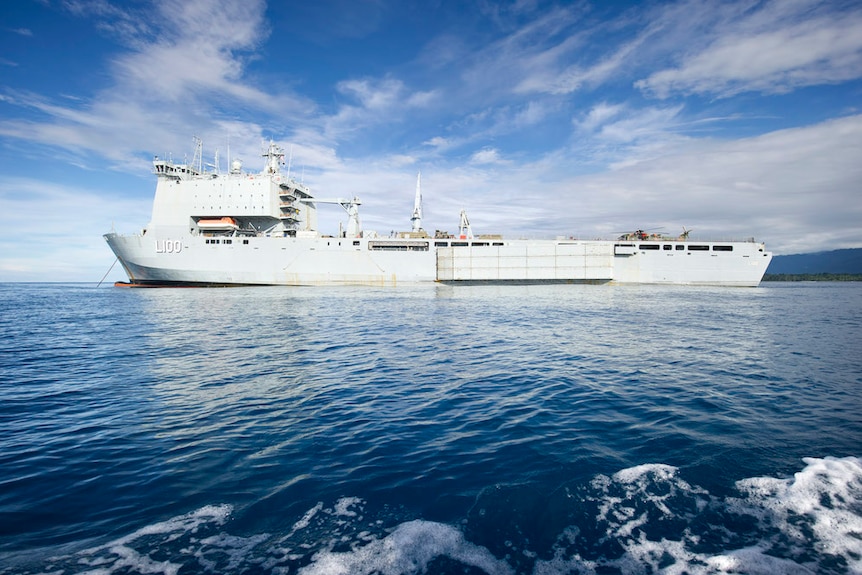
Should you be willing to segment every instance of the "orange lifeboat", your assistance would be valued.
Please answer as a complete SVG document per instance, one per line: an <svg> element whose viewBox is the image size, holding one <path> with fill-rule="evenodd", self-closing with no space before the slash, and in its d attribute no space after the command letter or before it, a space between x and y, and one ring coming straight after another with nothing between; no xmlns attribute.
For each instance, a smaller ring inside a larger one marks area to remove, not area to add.
<svg viewBox="0 0 862 575"><path fill-rule="evenodd" d="M202 230L213 231L219 231L238 230L239 227L235 219L231 217L223 217L219 218L205 218L199 219L197 223L199 228Z"/></svg>

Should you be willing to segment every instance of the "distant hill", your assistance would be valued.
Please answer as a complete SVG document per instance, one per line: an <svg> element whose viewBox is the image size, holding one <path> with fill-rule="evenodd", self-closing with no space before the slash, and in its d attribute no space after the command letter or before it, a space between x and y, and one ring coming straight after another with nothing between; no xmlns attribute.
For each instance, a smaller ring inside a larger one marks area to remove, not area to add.
<svg viewBox="0 0 862 575"><path fill-rule="evenodd" d="M862 247L853 249L843 249L817 253L774 256L766 272L767 275L786 274L862 274Z"/></svg>

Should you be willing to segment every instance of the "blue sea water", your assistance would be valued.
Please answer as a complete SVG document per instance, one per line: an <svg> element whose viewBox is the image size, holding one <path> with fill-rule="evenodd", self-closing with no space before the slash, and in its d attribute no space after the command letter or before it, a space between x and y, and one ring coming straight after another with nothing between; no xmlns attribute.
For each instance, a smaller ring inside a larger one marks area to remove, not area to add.
<svg viewBox="0 0 862 575"><path fill-rule="evenodd" d="M63 574L203 573L352 574L442 573L503 574L862 573L862 283L765 284L755 289L600 285L341 288L121 289L81 284L0 284L0 573Z"/></svg>

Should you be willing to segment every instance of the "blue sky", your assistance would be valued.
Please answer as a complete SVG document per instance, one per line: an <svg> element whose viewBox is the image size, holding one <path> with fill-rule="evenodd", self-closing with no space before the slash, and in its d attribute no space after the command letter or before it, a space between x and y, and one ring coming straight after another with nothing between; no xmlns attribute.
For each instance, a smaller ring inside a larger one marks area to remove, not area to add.
<svg viewBox="0 0 862 575"><path fill-rule="evenodd" d="M155 181L150 169L152 156L192 157L194 135L203 138L205 157L241 157L246 169L262 169L261 142L271 138L292 151L292 172L321 197L361 197L363 227L383 233L409 229L417 171L422 173L425 229L456 230L460 209L467 209L474 231L520 237L609 238L640 227L675 235L689 227L695 239L761 239L778 255L862 246L862 5L858 1L500 2L322 0L313 2L242 0L127 1L19 0L0 4L0 211L6 228L0 238L0 281L99 281L114 259L100 235L112 229L133 233L148 224ZM321 231L334 233L345 216L339 207L322 207ZM107 279L124 279L117 267Z"/></svg>

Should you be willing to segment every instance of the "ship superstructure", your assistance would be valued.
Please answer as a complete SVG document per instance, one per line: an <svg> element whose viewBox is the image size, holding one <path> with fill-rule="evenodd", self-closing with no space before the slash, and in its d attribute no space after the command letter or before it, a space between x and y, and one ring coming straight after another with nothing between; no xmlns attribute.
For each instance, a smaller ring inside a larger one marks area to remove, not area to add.
<svg viewBox="0 0 862 575"><path fill-rule="evenodd" d="M202 168L200 140L196 140L195 158L190 165L156 157L152 163L157 182L150 223L137 235L108 234L104 237L129 276L129 285L393 285L436 281L451 283L475 282L564 283L584 282L651 283L745 286L758 285L773 255L753 240L715 242L689 241L687 231L676 239L638 231L613 240L514 240L495 235L474 235L465 211L461 211L458 235L438 231L430 236L422 226L422 194L418 175L410 230L383 237L363 230L359 214L360 198L317 199L307 187L281 172L285 153L272 141L263 153L264 167L259 173L244 173L240 160L232 160L228 173L219 173L217 159L211 172ZM317 204L339 204L346 212L348 223L332 235L322 235L317 226Z"/></svg>
<svg viewBox="0 0 862 575"><path fill-rule="evenodd" d="M316 230L316 208L311 193L305 186L281 174L280 168L284 163L284 152L271 141L263 156L266 161L263 171L256 174L243 172L241 159L232 160L228 174L220 174L217 169L208 173L202 169L200 158L202 143L196 139L195 160L190 165L156 157L153 161L153 171L158 176L151 220L145 231L157 231L163 233L218 236L227 235L246 237L262 235L292 236Z"/></svg>

